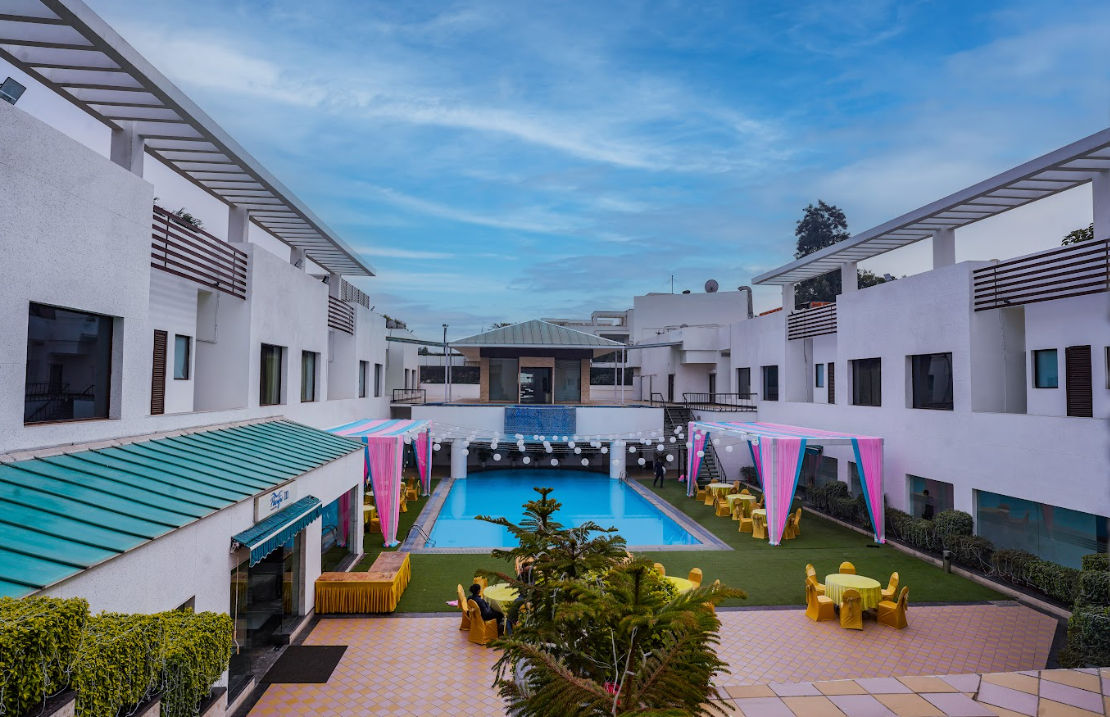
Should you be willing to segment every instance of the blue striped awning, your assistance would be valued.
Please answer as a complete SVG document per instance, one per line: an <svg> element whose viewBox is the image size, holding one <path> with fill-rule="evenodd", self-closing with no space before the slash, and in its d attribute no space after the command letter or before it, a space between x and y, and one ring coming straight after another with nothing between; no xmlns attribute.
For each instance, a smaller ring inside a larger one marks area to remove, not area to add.
<svg viewBox="0 0 1110 717"><path fill-rule="evenodd" d="M232 548L247 547L250 551L249 565L253 567L275 549L283 545L312 522L320 517L321 501L312 495L299 500L259 522L250 528L232 537Z"/></svg>

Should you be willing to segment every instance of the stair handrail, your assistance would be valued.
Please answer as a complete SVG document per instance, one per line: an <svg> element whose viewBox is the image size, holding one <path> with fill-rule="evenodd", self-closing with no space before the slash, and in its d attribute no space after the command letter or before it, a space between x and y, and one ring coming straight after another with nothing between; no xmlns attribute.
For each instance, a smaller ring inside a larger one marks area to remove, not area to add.
<svg viewBox="0 0 1110 717"><path fill-rule="evenodd" d="M435 547L435 542L431 537L420 525L414 524L409 530L409 531L404 542L407 543L414 530L417 532L418 537L423 538L425 548L426 547Z"/></svg>

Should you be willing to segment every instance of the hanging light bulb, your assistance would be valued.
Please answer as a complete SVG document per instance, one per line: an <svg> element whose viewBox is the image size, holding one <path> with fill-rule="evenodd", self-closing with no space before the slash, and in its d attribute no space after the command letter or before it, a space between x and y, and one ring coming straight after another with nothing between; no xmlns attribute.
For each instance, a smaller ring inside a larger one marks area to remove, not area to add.
<svg viewBox="0 0 1110 717"><path fill-rule="evenodd" d="M575 449L576 445L575 441L571 440L573 441L568 442L568 447L573 449L574 447Z"/></svg>
<svg viewBox="0 0 1110 717"><path fill-rule="evenodd" d="M462 452L462 453L464 456L469 455L470 451L469 450L464 448Z"/></svg>
<svg viewBox="0 0 1110 717"><path fill-rule="evenodd" d="M656 450L660 452L664 450L665 446L661 443L656 446Z"/></svg>
<svg viewBox="0 0 1110 717"><path fill-rule="evenodd" d="M433 450L438 452L441 448L441 444L439 443L434 443L433 446Z"/></svg>
<svg viewBox="0 0 1110 717"><path fill-rule="evenodd" d="M584 457L581 461L581 465L586 466L590 465L589 464L589 460L585 458Z"/></svg>
<svg viewBox="0 0 1110 717"><path fill-rule="evenodd" d="M725 446L725 450L728 454L729 453L733 452L733 445L730 444Z"/></svg>
<svg viewBox="0 0 1110 717"><path fill-rule="evenodd" d="M666 461L669 462L673 462L674 458L674 456L670 454L666 455Z"/></svg>
<svg viewBox="0 0 1110 717"><path fill-rule="evenodd" d="M636 451L635 447L634 446L630 446L628 447L628 451L630 454L634 454Z"/></svg>
<svg viewBox="0 0 1110 717"><path fill-rule="evenodd" d="M703 450L699 450L696 454L698 458L703 458L705 454Z"/></svg>
<svg viewBox="0 0 1110 717"><path fill-rule="evenodd" d="M607 446L602 446L599 451L603 454L607 454L609 450Z"/></svg>
<svg viewBox="0 0 1110 717"><path fill-rule="evenodd" d="M574 449L574 453L577 454L581 454L582 450L580 447L575 447Z"/></svg>
<svg viewBox="0 0 1110 717"><path fill-rule="evenodd" d="M644 466L646 462L646 460L642 457L640 458L639 458L637 462L640 466Z"/></svg>

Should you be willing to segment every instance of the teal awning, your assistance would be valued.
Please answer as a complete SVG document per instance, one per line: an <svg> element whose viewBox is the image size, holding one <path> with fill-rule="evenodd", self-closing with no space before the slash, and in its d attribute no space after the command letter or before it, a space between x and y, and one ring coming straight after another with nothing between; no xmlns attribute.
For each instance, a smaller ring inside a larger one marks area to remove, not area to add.
<svg viewBox="0 0 1110 717"><path fill-rule="evenodd" d="M313 521L319 518L321 501L312 495L299 500L259 522L250 528L232 537L232 547L247 547L250 551L249 565L253 567L275 549L286 543Z"/></svg>

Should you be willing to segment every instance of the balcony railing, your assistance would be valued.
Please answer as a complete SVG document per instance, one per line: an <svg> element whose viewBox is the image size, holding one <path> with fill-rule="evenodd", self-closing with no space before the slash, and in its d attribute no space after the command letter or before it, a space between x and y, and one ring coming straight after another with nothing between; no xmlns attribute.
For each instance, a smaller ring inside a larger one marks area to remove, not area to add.
<svg viewBox="0 0 1110 717"><path fill-rule="evenodd" d="M1110 238L1087 241L1001 262L973 271L974 311L982 311L1110 291Z"/></svg>
<svg viewBox="0 0 1110 717"><path fill-rule="evenodd" d="M752 393L687 393L683 392L683 401L686 408L700 410L731 412L755 412L757 408Z"/></svg>
<svg viewBox="0 0 1110 717"><path fill-rule="evenodd" d="M151 267L242 299L246 299L248 254L207 232L186 223L161 207L153 206Z"/></svg>
<svg viewBox="0 0 1110 717"><path fill-rule="evenodd" d="M328 296L328 327L340 331L350 334L354 334L355 324L355 318L354 309L342 300L335 297Z"/></svg>
<svg viewBox="0 0 1110 717"><path fill-rule="evenodd" d="M369 296L345 280L341 280L340 289L340 299L347 302L360 305L367 309L371 309Z"/></svg>
<svg viewBox="0 0 1110 717"><path fill-rule="evenodd" d="M397 388L392 390L392 403L422 404L426 403L426 390L419 388Z"/></svg>
<svg viewBox="0 0 1110 717"><path fill-rule="evenodd" d="M834 302L827 305L803 310L790 314L787 318L787 338L791 340L811 337L828 334L833 334L837 332L837 306Z"/></svg>

